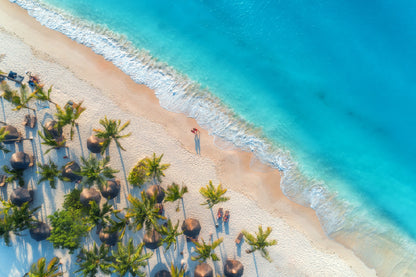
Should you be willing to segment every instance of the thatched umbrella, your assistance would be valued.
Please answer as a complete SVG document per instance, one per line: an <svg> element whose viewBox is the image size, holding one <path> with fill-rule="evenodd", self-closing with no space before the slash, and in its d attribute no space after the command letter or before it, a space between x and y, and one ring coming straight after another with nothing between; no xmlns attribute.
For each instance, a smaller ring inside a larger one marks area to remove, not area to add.
<svg viewBox="0 0 416 277"><path fill-rule="evenodd" d="M107 182L107 186L102 188L101 191L102 196L107 199L109 200L114 198L119 194L120 190L120 181L119 179L116 179L112 180L108 180Z"/></svg>
<svg viewBox="0 0 416 277"><path fill-rule="evenodd" d="M156 197L156 199L157 203L161 203L163 200L165 196L165 193L163 188L159 185L152 185L146 190L146 194L149 198Z"/></svg>
<svg viewBox="0 0 416 277"><path fill-rule="evenodd" d="M183 234L193 239L197 239L201 229L201 226L198 220L196 219L191 218L187 218L187 219L183 221L182 228Z"/></svg>
<svg viewBox="0 0 416 277"><path fill-rule="evenodd" d="M7 126L4 126L5 131L9 133L6 135L5 136L5 141L2 143L7 144L13 144L21 139L21 135L20 134L16 128L10 125L5 125Z"/></svg>
<svg viewBox="0 0 416 277"><path fill-rule="evenodd" d="M10 196L10 199L13 204L19 206L19 207L23 205L23 204L27 202L31 202L33 199L33 192L21 187L18 188L13 190Z"/></svg>
<svg viewBox="0 0 416 277"><path fill-rule="evenodd" d="M26 169L29 167L33 166L33 156L23 152L15 152L11 157L10 161L11 165L14 169Z"/></svg>
<svg viewBox="0 0 416 277"><path fill-rule="evenodd" d="M154 249L159 248L162 237L159 232L158 232L154 229L151 231L147 231L144 236L143 239L144 244L145 242L145 247L149 248L150 249Z"/></svg>
<svg viewBox="0 0 416 277"><path fill-rule="evenodd" d="M224 273L226 277L240 277L242 276L244 271L244 267L240 261L228 259L225 264L224 267Z"/></svg>
<svg viewBox="0 0 416 277"><path fill-rule="evenodd" d="M30 229L30 235L33 239L37 241L41 241L46 239L50 236L51 232L49 225L43 222L37 222L34 227Z"/></svg>
<svg viewBox="0 0 416 277"><path fill-rule="evenodd" d="M44 126L47 131L52 135L54 139L61 139L62 137L62 133L63 133L61 128L58 128L58 122L54 120L47 122Z"/></svg>
<svg viewBox="0 0 416 277"><path fill-rule="evenodd" d="M213 277L213 270L211 266L206 263L201 263L197 265L194 272L194 277Z"/></svg>
<svg viewBox="0 0 416 277"><path fill-rule="evenodd" d="M94 201L98 204L99 204L101 199L101 195L99 191L94 188L84 188L81 193L80 196L80 201L84 206L88 206L90 201Z"/></svg>
<svg viewBox="0 0 416 277"><path fill-rule="evenodd" d="M75 172L80 172L81 170L80 166L74 161L70 161L72 162L67 163L62 170L62 177L68 178L71 182L75 182L81 180L82 178L82 176L80 176L74 173Z"/></svg>
<svg viewBox="0 0 416 277"><path fill-rule="evenodd" d="M118 237L118 232L109 232L109 228L107 227L102 229L101 229L99 233L99 239L100 239L102 243L104 243L108 245L114 245L117 243L119 236Z"/></svg>
<svg viewBox="0 0 416 277"><path fill-rule="evenodd" d="M169 271L165 270L161 270L157 272L154 276L155 277L171 277L171 275Z"/></svg>
<svg viewBox="0 0 416 277"><path fill-rule="evenodd" d="M91 135L87 140L87 148L93 153L101 153L102 149L102 144L105 140L106 139L96 137L95 135Z"/></svg>

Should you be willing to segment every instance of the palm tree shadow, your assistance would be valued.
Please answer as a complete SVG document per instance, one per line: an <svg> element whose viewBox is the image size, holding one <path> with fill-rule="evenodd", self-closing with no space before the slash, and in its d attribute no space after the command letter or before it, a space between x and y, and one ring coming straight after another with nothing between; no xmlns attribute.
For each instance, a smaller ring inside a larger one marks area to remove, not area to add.
<svg viewBox="0 0 416 277"><path fill-rule="evenodd" d="M3 97L1 97L1 101L3 114L3 121L6 122L6 114L4 104Z"/></svg>
<svg viewBox="0 0 416 277"><path fill-rule="evenodd" d="M77 134L78 132L78 137L80 145L81 151L82 156L85 157L83 145L83 143L79 129L79 125L77 124L76 123Z"/></svg>
<svg viewBox="0 0 416 277"><path fill-rule="evenodd" d="M187 218L186 215L185 207L183 198L181 198L183 211L184 217L185 220Z"/></svg>
<svg viewBox="0 0 416 277"><path fill-rule="evenodd" d="M125 184L127 184L128 184L127 175L126 173L124 161L122 156L121 151L119 147L117 147L119 153L120 159L120 163L121 163L124 176ZM127 189L130 188L126 185Z"/></svg>
<svg viewBox="0 0 416 277"><path fill-rule="evenodd" d="M256 276L259 277L259 275L257 263L254 251L252 254L253 255L253 259L256 271Z"/></svg>

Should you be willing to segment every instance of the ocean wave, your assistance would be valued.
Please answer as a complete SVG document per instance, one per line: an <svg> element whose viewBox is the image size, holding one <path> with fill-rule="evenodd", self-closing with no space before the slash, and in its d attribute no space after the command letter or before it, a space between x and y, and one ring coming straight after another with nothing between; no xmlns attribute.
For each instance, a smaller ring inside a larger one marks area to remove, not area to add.
<svg viewBox="0 0 416 277"><path fill-rule="evenodd" d="M304 175L297 164L291 157L289 152L277 147L263 136L261 131L242 119L216 97L196 83L166 64L154 58L146 51L137 49L124 37L112 32L105 27L75 18L63 11L34 0L9 0L27 10L30 15L38 20L42 25L60 32L77 42L92 48L95 52L114 64L138 83L143 84L154 90L163 108L175 112L182 113L196 119L198 123L216 137L215 141L217 146L222 149L229 150L236 147L255 154L255 159L282 172L281 188L284 194L295 202L314 209L326 233L353 250L371 267L376 267L381 275L398 276L403 272L416 272L414 265L415 261L413 257L416 247L412 241L393 227L387 223L379 224L372 224L368 222L378 222L370 216L368 212L341 198L335 193L330 191L321 181L312 179ZM386 254L393 246L395 250ZM381 242L387 242L384 249ZM374 253L371 249L377 249L378 253Z"/></svg>

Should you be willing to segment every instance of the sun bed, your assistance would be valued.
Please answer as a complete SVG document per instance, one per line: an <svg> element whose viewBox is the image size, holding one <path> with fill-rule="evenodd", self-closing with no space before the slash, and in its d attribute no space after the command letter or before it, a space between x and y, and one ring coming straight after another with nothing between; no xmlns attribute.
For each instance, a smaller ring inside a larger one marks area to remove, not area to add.
<svg viewBox="0 0 416 277"><path fill-rule="evenodd" d="M243 233L241 232L240 232L235 240L235 241L236 244L240 244L243 237Z"/></svg>
<svg viewBox="0 0 416 277"><path fill-rule="evenodd" d="M227 223L229 220L230 214L228 210L226 210L223 218L224 223Z"/></svg>
<svg viewBox="0 0 416 277"><path fill-rule="evenodd" d="M5 175L0 175L0 187L4 187L6 184L6 180L7 176Z"/></svg>
<svg viewBox="0 0 416 277"><path fill-rule="evenodd" d="M24 79L24 77L19 75L16 73L12 71L10 71L7 77L11 80L16 81L14 82L22 83L22 82Z"/></svg>

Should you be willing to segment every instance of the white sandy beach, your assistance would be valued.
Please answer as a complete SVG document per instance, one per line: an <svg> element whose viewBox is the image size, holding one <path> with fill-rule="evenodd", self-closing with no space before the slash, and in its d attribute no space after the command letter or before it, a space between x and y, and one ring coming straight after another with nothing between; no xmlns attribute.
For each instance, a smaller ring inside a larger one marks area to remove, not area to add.
<svg viewBox="0 0 416 277"><path fill-rule="evenodd" d="M369 268L348 249L327 237L324 233L313 210L303 207L288 200L279 189L280 177L279 172L258 164L250 167L252 154L236 150L220 150L214 144L214 138L206 130L202 130L194 120L183 115L170 112L160 107L153 91L146 87L135 83L121 71L88 48L78 44L61 34L41 26L22 9L6 0L0 0L0 55L5 54L0 60L0 69L4 71L12 70L22 75L28 70L38 74L47 87L53 85L52 99L62 105L71 99L77 102L83 100L87 109L81 116L79 129L69 147L69 158L79 162L79 156L89 156L86 141L93 129L99 127L98 121L106 115L111 119L132 120L127 130L133 134L120 142L127 150L119 153L114 145L110 145L111 167L121 170L117 175L122 182L122 188L119 196L110 202L118 208L127 207L127 194L139 195L139 189L126 185L126 175L138 160L153 154L164 154L163 162L171 164L161 184L165 187L173 182L187 185L190 191L184 198L186 217L198 218L201 222L201 237L207 240L211 231L215 237L224 237L224 242L216 252L221 257L221 262L211 263L218 274L222 274L223 262L228 258L235 258L243 263L245 276L376 276L375 270ZM66 276L73 276L76 269L75 257L62 250L54 250L50 242L44 241L39 243L31 239L27 230L22 237L14 237L11 248L0 242L0 276L22 276L28 269L31 263L44 256L48 258L60 256ZM47 155L42 154L46 150L37 135L37 130L25 129L21 124L25 111L13 112L10 104L3 100L0 119L16 127L27 137L33 136L34 140L16 146L36 155L37 160L42 163L50 158L61 166L67 162L65 150L52 151ZM37 185L36 168L28 169L25 178L28 187L35 189L35 199L31 206L43 205L38 214L40 219L44 220L63 204L63 196L75 185L59 182L56 190L51 190L48 184ZM210 179L216 185L221 182L232 199L220 206L231 211L230 223L226 226L222 225L216 230L210 210L200 205L203 200L198 191L200 187L207 185ZM278 240L278 245L269 249L274 262L270 263L258 254L246 254L247 243L237 247L233 240L243 228L253 233L259 225L273 227L271 238ZM168 267L172 261L179 265L182 258L187 262L190 273L198 263L190 260L193 246L180 237L178 251L164 251L161 247L154 254L145 270L150 276L164 266ZM189 132L193 126L201 130L201 156L195 154L193 135ZM175 222L184 220L184 211L175 212L174 205L165 204L166 215ZM55 107L37 111L39 123L48 122L55 112ZM93 241L100 242L93 231L85 241L85 245L91 245ZM1 196L6 198L14 187L9 184L7 188L1 188ZM0 154L0 166L7 164L12 152L6 155ZM142 240L142 232L128 234L138 243ZM184 256L179 255L180 250L184 252Z"/></svg>

